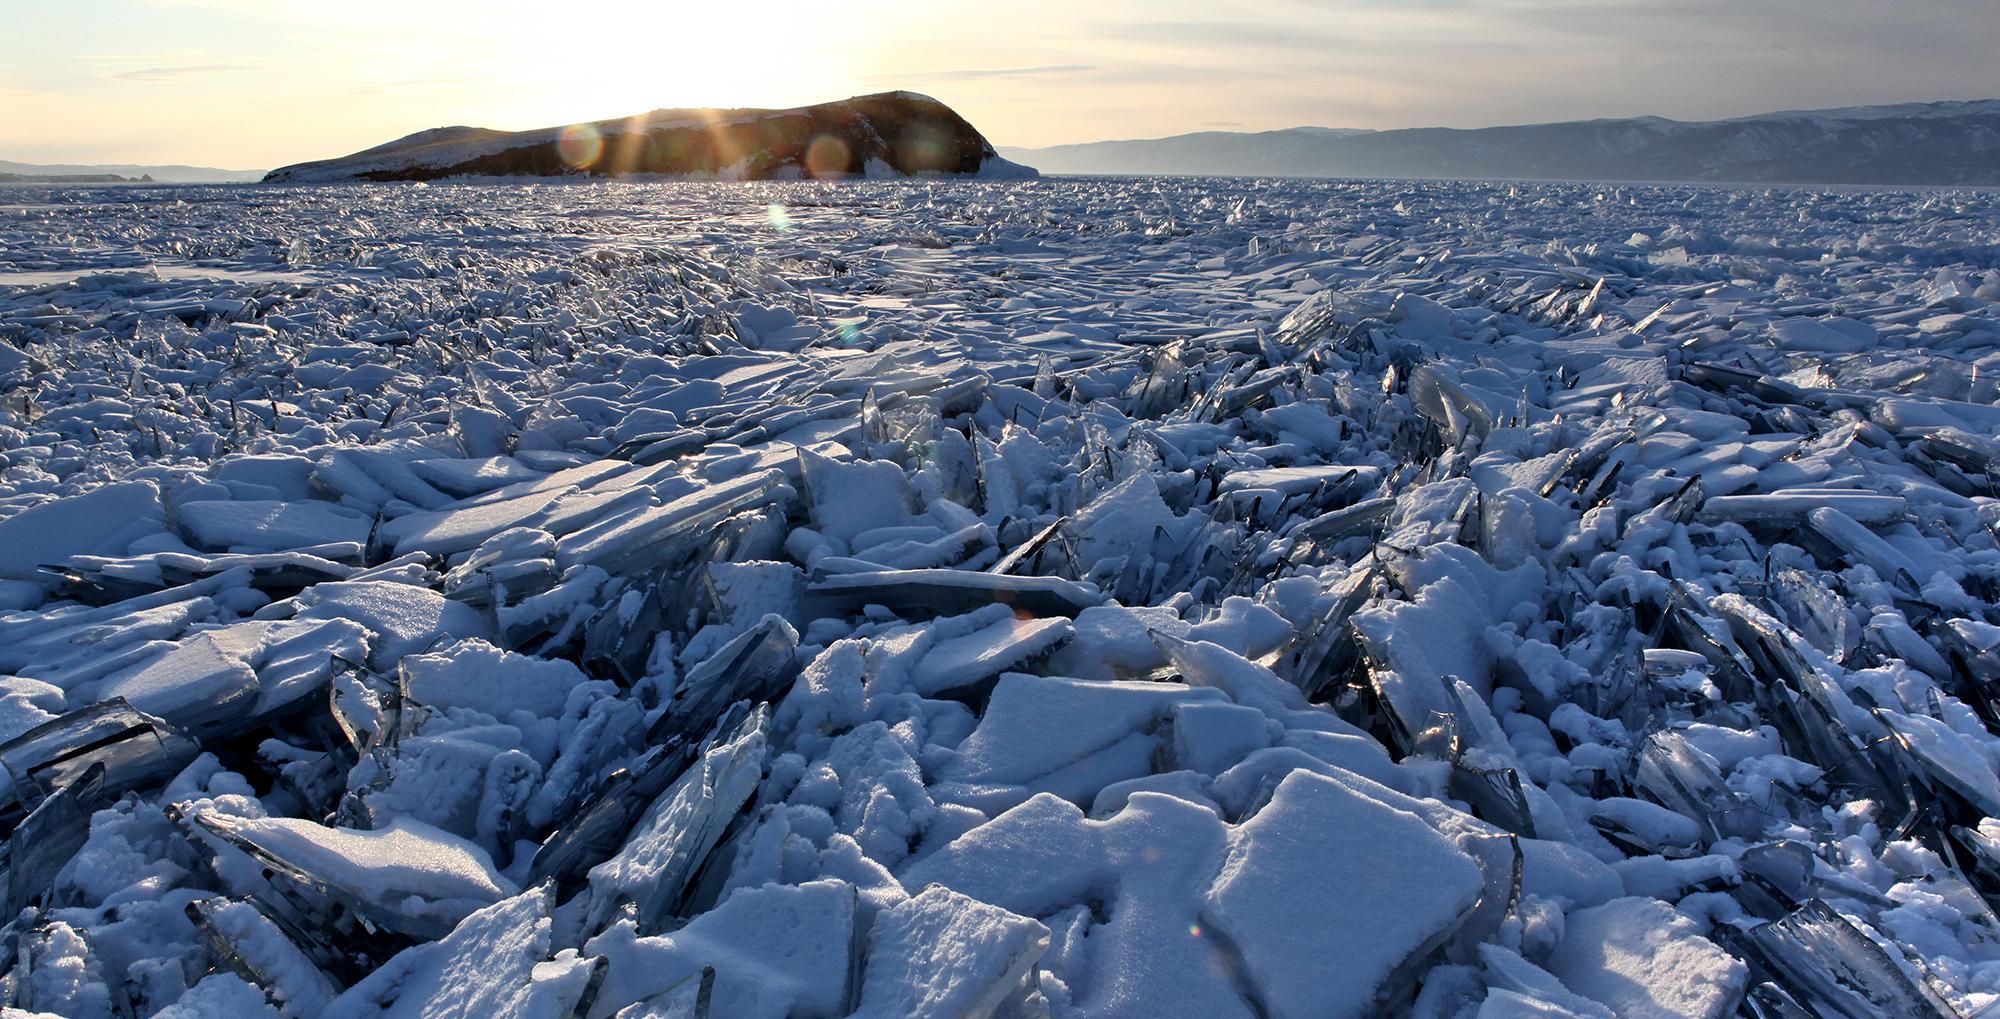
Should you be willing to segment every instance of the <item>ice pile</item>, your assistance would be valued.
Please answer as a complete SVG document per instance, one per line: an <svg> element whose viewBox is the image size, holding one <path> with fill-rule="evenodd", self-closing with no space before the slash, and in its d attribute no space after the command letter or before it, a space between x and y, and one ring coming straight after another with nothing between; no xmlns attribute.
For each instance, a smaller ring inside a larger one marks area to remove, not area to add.
<svg viewBox="0 0 2000 1019"><path fill-rule="evenodd" d="M1995 500L2000 222L1992 195L1245 181L1050 181L1020 185L705 187L641 185L46 192L0 210L0 707L7 1006L68 1016L1639 1016L1974 1015L2000 1002L2000 501Z"/></svg>

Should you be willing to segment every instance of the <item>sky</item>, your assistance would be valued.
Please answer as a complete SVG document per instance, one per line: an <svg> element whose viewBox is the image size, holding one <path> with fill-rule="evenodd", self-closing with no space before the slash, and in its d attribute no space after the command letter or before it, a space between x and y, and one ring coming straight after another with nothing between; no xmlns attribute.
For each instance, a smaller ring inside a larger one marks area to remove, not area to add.
<svg viewBox="0 0 2000 1019"><path fill-rule="evenodd" d="M424 128L456 124L521 130L681 106L795 106L895 88L923 92L948 102L998 145L1033 146L1211 130L1264 130L1303 125L1365 128L1466 127L1650 114L1700 120L1778 110L1943 99L2000 98L2000 0L1184 0L480 0L0 0L0 159L41 163L181 163L252 170L348 153Z"/></svg>

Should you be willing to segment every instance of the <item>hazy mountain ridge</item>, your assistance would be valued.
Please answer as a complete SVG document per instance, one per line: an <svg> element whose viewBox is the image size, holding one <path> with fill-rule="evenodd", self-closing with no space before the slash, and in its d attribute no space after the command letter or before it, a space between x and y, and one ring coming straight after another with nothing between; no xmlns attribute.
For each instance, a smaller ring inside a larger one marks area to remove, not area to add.
<svg viewBox="0 0 2000 1019"><path fill-rule="evenodd" d="M145 175L135 178L106 173L50 174L25 174L0 171L0 184L25 184L48 185L120 183L157 183L151 176Z"/></svg>
<svg viewBox="0 0 2000 1019"><path fill-rule="evenodd" d="M264 175L262 170L239 170L174 164L160 165L126 164L39 164L0 160L0 173L35 178L58 177L68 178L113 176L128 182L146 182L139 179L150 177L153 183L203 183L256 181ZM63 183L67 181L32 180L18 183Z"/></svg>
<svg viewBox="0 0 2000 1019"><path fill-rule="evenodd" d="M1101 142L1033 149L1002 148L1003 155L1053 173L1578 179L1853 184L2000 185L2000 99L1782 112L1705 122L1639 117L1470 129L1424 128L1338 133L1311 127L1256 133L1206 132L1160 139Z"/></svg>

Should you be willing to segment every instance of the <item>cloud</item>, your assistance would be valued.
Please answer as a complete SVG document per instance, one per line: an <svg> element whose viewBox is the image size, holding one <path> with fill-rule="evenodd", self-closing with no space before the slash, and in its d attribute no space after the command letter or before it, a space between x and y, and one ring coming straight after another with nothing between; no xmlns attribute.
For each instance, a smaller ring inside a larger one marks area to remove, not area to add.
<svg viewBox="0 0 2000 1019"><path fill-rule="evenodd" d="M149 83L171 83L211 74L247 71L255 69L247 65L217 63L161 66L141 68L114 73L110 77L116 80Z"/></svg>
<svg viewBox="0 0 2000 1019"><path fill-rule="evenodd" d="M422 88L443 88L496 82L501 79L488 76L447 77L416 79L406 79L357 85L344 90L349 94L362 95L381 95Z"/></svg>
<svg viewBox="0 0 2000 1019"><path fill-rule="evenodd" d="M959 81L1024 78L1083 73L1096 70L1095 65L1078 64L1029 67L939 70L874 74L866 76L862 80L873 83L917 80L938 81Z"/></svg>
<svg viewBox="0 0 2000 1019"><path fill-rule="evenodd" d="M1180 21L1151 21L1125 24L1101 23L1093 28L1093 33L1112 39L1193 48L1207 53L1241 58L1246 50L1323 51L1338 47L1345 40L1338 34L1318 26L1294 22L1201 21L1184 20Z"/></svg>

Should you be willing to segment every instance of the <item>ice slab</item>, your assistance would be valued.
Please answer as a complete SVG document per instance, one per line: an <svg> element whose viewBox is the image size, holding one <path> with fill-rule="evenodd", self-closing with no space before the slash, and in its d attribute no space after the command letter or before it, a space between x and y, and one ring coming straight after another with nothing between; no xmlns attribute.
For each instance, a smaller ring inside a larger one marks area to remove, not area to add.
<svg viewBox="0 0 2000 1019"><path fill-rule="evenodd" d="M174 509L174 516L183 535L196 547L214 550L260 550L281 551L343 543L357 545L368 542L375 521L368 515L330 503L265 500L181 502Z"/></svg>
<svg viewBox="0 0 2000 1019"><path fill-rule="evenodd" d="M963 614L988 605L1007 605L1035 616L1072 616L1104 601L1104 596L1090 585L1053 577L1017 577L939 569L870 572L827 576L808 584L808 595L836 610L854 611L870 604L879 604L914 618Z"/></svg>
<svg viewBox="0 0 2000 1019"><path fill-rule="evenodd" d="M79 495L45 502L0 520L0 578L29 580L40 579L39 566L57 564L75 555L115 555L124 553L134 541L162 530L164 517L157 486L150 482L130 482L103 486Z"/></svg>

